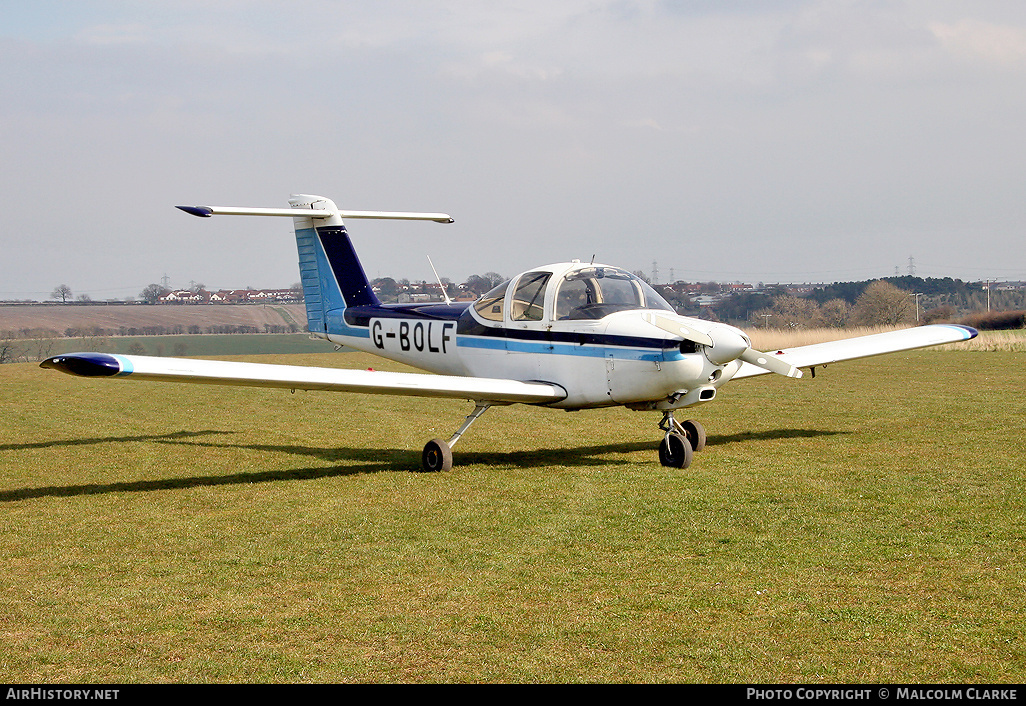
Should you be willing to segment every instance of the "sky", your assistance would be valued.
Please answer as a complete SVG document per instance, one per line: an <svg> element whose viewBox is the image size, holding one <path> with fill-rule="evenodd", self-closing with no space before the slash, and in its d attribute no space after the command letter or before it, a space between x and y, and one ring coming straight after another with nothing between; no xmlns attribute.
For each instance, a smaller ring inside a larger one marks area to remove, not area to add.
<svg viewBox="0 0 1026 706"><path fill-rule="evenodd" d="M289 219L223 217L199 220L174 209L178 204L283 207L292 193L319 194L349 209L449 212L454 224L352 220L348 227L368 275L432 281L429 256L441 276L457 282L488 271L510 276L539 265L578 258L642 271L657 281L834 282L908 274L976 280L1026 280L1026 4L1018 0L559 0L392 0L106 1L0 0L0 299L45 299L61 283L95 299L130 297L166 276L172 287L288 287L300 279Z"/></svg>

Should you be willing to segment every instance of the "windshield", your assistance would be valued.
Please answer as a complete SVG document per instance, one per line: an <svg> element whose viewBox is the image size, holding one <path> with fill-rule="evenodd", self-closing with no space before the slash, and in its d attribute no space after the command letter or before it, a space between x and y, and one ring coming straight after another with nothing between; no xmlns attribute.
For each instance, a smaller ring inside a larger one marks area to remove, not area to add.
<svg viewBox="0 0 1026 706"><path fill-rule="evenodd" d="M599 319L618 311L649 308L673 311L672 307L644 281L631 273L616 268L604 267L591 267L574 271L566 275L561 282L556 296L555 315L556 320Z"/></svg>

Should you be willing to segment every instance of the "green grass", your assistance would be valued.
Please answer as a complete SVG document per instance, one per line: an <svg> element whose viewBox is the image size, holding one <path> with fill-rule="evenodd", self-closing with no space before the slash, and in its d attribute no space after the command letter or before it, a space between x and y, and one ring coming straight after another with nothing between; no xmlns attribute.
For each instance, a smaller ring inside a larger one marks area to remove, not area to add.
<svg viewBox="0 0 1026 706"><path fill-rule="evenodd" d="M614 409L570 414L520 406L493 409L459 442L452 473L414 473L425 440L452 433L472 407L469 403L72 378L28 364L0 365L0 505L2 590L0 672L11 682L1020 682L1026 677L1024 598L1024 372L1021 353L925 351L835 365L799 382L771 376L729 384L713 403L691 411L709 430L709 446L687 471L663 468L656 459L658 414ZM402 369L361 354L272 357L276 362Z"/></svg>

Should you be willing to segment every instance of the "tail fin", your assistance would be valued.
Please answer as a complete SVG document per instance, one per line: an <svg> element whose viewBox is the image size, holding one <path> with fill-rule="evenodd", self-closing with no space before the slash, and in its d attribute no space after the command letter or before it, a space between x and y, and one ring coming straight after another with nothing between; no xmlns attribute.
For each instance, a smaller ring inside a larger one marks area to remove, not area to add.
<svg viewBox="0 0 1026 706"><path fill-rule="evenodd" d="M372 289L341 218L330 218L323 224L300 216L295 218L295 232L299 256L299 266L310 333L327 333L327 312L342 310L346 307L381 304ZM329 200L314 196L295 195L288 201L294 210L309 209L337 211L336 205Z"/></svg>
<svg viewBox="0 0 1026 706"><path fill-rule="evenodd" d="M330 312L337 313L348 307L381 304L372 289L343 223L343 218L360 218L414 220L429 220L445 223L454 222L448 214L365 211L340 211L331 200L318 196L299 194L288 199L292 209L177 206L183 211L201 217L216 215L255 215L293 217L295 226L301 278L307 311L308 327L311 333L327 334L327 319Z"/></svg>

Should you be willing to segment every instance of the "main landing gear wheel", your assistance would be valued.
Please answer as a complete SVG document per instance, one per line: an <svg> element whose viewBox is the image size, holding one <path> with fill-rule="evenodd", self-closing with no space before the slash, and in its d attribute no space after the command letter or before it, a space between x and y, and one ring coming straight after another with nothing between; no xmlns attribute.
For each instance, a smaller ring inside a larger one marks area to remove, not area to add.
<svg viewBox="0 0 1026 706"><path fill-rule="evenodd" d="M675 433L667 433L659 447L659 459L663 466L685 469L691 464L693 456L693 450L690 442L683 434Z"/></svg>
<svg viewBox="0 0 1026 706"><path fill-rule="evenodd" d="M463 424L447 441L439 438L433 439L425 445L422 455L422 469L427 472L433 472L448 471L452 469L453 462L452 449L460 438L479 417L490 408L491 403L480 401L474 403L476 408L467 416Z"/></svg>
<svg viewBox="0 0 1026 706"><path fill-rule="evenodd" d="M692 447L695 452L700 452L706 447L706 433L704 427L698 422L694 420L686 420L679 425L690 442Z"/></svg>
<svg viewBox="0 0 1026 706"><path fill-rule="evenodd" d="M448 443L444 440L436 438L428 442L425 446L422 455L422 466L424 471L429 472L441 472L451 470L453 462L452 451Z"/></svg>

